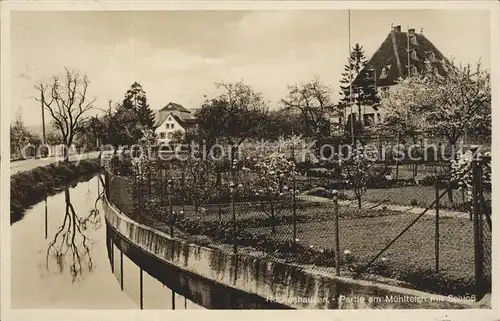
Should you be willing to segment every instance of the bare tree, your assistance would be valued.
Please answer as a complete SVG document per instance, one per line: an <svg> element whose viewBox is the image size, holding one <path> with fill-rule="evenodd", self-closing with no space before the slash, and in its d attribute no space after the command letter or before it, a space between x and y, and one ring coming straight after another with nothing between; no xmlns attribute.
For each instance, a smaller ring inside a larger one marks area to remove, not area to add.
<svg viewBox="0 0 500 321"><path fill-rule="evenodd" d="M92 271L94 264L92 260L92 246L96 243L85 234L90 226L95 232L102 226L101 217L97 205L103 194L98 196L93 208L87 216L79 216L76 212L71 202L70 193L69 189L65 189L65 201L66 205L64 219L62 224L56 232L52 241L49 245L46 252L46 268L49 269L49 260L52 256L62 273L69 262L69 271L72 277L73 283L87 271L84 270Z"/></svg>
<svg viewBox="0 0 500 321"><path fill-rule="evenodd" d="M68 151L72 144L76 134L84 130L84 125L88 120L87 112L92 109L96 99L88 99L87 92L90 82L86 75L82 75L76 70L71 70L65 67L63 76L53 76L50 83L40 83L34 86L40 92L40 96L34 99L40 101L51 116L55 127L59 130L63 138L63 142L66 147L64 151L64 157L65 163L69 161Z"/></svg>
<svg viewBox="0 0 500 321"><path fill-rule="evenodd" d="M289 91L286 97L281 100L281 102L285 108L285 109L297 111L301 114L304 124L306 132L305 134L310 137L321 138L328 135L329 129L329 122L327 118L330 112L334 111L336 107L332 100L332 92L331 88L321 83L318 77L315 77L308 83L300 85L291 85L288 87Z"/></svg>

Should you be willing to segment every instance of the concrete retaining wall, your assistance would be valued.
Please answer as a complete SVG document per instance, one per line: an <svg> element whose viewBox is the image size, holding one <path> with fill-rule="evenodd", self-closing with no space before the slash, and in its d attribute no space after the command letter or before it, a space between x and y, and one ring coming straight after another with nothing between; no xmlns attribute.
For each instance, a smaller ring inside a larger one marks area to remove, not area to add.
<svg viewBox="0 0 500 321"><path fill-rule="evenodd" d="M106 208L106 220L111 227L125 239L129 240L139 248L157 258L174 266L220 284L227 286L299 309L340 309L363 308L393 308L416 309L421 308L450 309L475 308L473 301L456 299L367 281L355 280L328 275L279 262L272 262L247 254L237 255L220 250L188 243L184 240L173 238L162 232L136 222L121 213L108 202Z"/></svg>

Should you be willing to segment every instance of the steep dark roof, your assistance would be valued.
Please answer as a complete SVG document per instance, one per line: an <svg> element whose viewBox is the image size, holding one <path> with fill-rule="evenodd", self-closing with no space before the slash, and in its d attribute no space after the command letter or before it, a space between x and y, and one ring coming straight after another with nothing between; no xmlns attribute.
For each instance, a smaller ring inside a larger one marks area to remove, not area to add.
<svg viewBox="0 0 500 321"><path fill-rule="evenodd" d="M433 69L437 68L438 72L442 75L447 75L443 67L443 63L448 63L446 57L421 33L414 32L412 36L408 39L408 33L400 30L399 25L389 33L378 49L367 63L367 68L374 68L377 80L377 86L381 86L392 85L396 83L399 77L406 78L408 75L408 47L410 52L410 67L415 66L418 72L423 72L426 68L426 60L430 63L429 67ZM354 84L358 83L362 75L367 72L374 73L364 69L360 73L353 83ZM387 68L387 77L381 78L383 67ZM411 53L415 50L415 56Z"/></svg>
<svg viewBox="0 0 500 321"><path fill-rule="evenodd" d="M183 128L187 128L195 126L197 124L197 120L195 119L181 119L181 118L173 114L169 116L172 116Z"/></svg>
<svg viewBox="0 0 500 321"><path fill-rule="evenodd" d="M169 102L166 106L161 109L160 111L179 111L187 113L191 113L192 112L185 108L181 105L173 102Z"/></svg>

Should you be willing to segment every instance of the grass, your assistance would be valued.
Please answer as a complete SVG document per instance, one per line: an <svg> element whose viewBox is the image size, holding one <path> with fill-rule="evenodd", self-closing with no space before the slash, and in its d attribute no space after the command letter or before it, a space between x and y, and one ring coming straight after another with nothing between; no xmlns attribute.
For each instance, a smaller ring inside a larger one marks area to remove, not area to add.
<svg viewBox="0 0 500 321"><path fill-rule="evenodd" d="M435 199L435 186L430 186L414 185L412 186L404 186L381 188L369 188L362 197L362 201L368 201L376 203L387 203L408 206L426 207L432 203ZM464 203L464 195L461 190L454 189L452 192L453 196L453 202L450 201L447 195L443 196L440 200L440 206L444 208L464 211L466 205ZM302 187L303 191L318 186L327 187L329 180L324 178L314 178L301 176L297 177L298 185ZM348 199L355 200L355 196L353 190L345 190L344 192ZM444 193L444 189L440 189L440 193Z"/></svg>
<svg viewBox="0 0 500 321"><path fill-rule="evenodd" d="M369 273L408 283L409 287L435 293L461 295L470 294L474 288L474 255L472 222L467 219L451 217L440 219L440 248L439 253L440 272L435 274L435 219L430 215L421 218L376 261ZM268 254L292 262L314 264L320 269L333 267L334 254L334 211L330 204L302 204L303 208L297 210L297 236L299 247L296 253L290 246L282 253L274 251L293 240L292 210L287 209L280 213L279 220L275 225L276 230L273 234L270 220L258 207L239 204L236 210L237 225L244 232L241 247L263 244L271 247L271 252L265 249ZM358 268L366 264L410 223L416 215L386 210L360 210L340 206L339 215L340 245L344 274L351 275L349 269ZM214 227L221 226L227 231L224 243L231 242L231 212L227 205L223 207L222 224L218 226L219 214L212 209L204 213L194 212L193 206L184 206L184 222L189 228L185 229L180 225L176 226L176 235L194 240L198 236L203 236L204 244L217 243ZM159 229L168 230L168 223L148 219L148 224ZM350 260L343 254L345 249L350 251ZM174 207L178 213L182 207ZM323 253L329 253L330 257L326 257Z"/></svg>
<svg viewBox="0 0 500 321"><path fill-rule="evenodd" d="M345 218L339 220L339 228L341 253L348 249L356 261L365 265L411 222L416 215L401 214L397 215L387 215L375 217ZM474 253L472 224L469 220L458 218L440 219L440 270L453 279L474 278ZM395 274L399 271L407 271L415 268L426 269L433 269L435 264L434 239L434 228L435 220L431 217L423 217L399 239L381 256L386 259L386 263ZM299 223L297 237L300 243L306 246L324 250L334 248L334 220ZM254 234L279 239L286 235L291 235L292 225L279 225L274 235L269 227L250 228L246 230Z"/></svg>
<svg viewBox="0 0 500 321"><path fill-rule="evenodd" d="M57 193L60 189L77 180L93 175L101 170L100 159L92 159L90 160L82 160L78 162L61 163L55 163L45 166L38 167L28 171L17 173L11 176L11 185L10 189L11 201L11 224L13 224L21 219L28 208L43 200L47 196Z"/></svg>
<svg viewBox="0 0 500 321"><path fill-rule="evenodd" d="M426 207L432 203L435 199L435 186L403 186L401 187L394 187L379 189L368 189L366 193L362 196L362 200L378 203L387 202L387 203L410 206ZM450 202L447 195L443 196L440 200L440 206L444 208L453 209L463 209L465 205L463 199L463 195L461 190L454 189L453 192L453 202ZM347 191L346 194L349 199L355 199L353 191ZM445 192L441 188L440 193Z"/></svg>

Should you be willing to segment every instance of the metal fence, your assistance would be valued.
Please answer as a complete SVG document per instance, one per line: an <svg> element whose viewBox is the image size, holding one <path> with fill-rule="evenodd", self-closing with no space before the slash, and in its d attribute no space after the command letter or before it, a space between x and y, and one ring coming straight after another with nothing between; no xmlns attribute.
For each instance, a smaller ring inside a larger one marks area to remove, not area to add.
<svg viewBox="0 0 500 321"><path fill-rule="evenodd" d="M447 207L445 201L449 189L438 181L435 186L414 186L415 193L422 191L433 194L435 198L424 207L394 206L385 202L364 202L360 210L356 200L346 198L348 191L341 191L336 195L311 196L300 193L323 181L294 175L289 188L292 192L272 200L257 194L247 182L252 180L252 172L217 168L203 162L191 167L179 162L161 162L132 167L114 167L106 172L106 190L108 198L120 211L133 218L151 225L174 236L186 237L195 242L214 243L227 246L235 253L251 250L270 259L317 266L316 268L346 276L361 277L372 274L398 279L411 287L436 293L457 295L474 294L479 298L491 290L491 211L489 191L482 182L481 169L485 161L473 162L474 192L468 204L471 213L458 213ZM363 197L368 198L380 190L369 190Z"/></svg>

